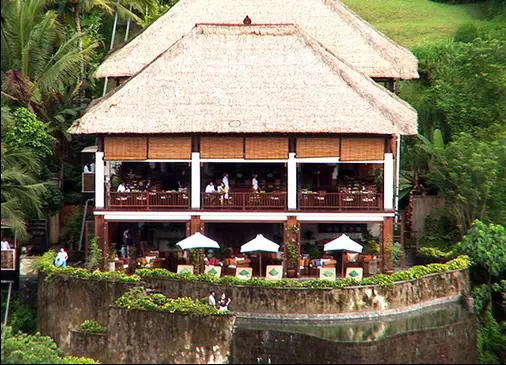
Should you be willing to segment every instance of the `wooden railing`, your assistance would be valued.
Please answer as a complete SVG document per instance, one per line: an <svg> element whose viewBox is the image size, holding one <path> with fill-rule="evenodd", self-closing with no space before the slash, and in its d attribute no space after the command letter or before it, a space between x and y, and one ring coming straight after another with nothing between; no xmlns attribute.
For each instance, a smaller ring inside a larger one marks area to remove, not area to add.
<svg viewBox="0 0 506 365"><path fill-rule="evenodd" d="M299 209L304 210L325 210L329 209L338 210L382 210L383 206L383 194L363 193L336 193L314 192L312 193L299 193Z"/></svg>
<svg viewBox="0 0 506 365"><path fill-rule="evenodd" d="M203 209L227 209L250 210L270 209L283 210L286 208L286 192L259 193L249 192L235 192L226 194L212 193L202 193L202 205Z"/></svg>
<svg viewBox="0 0 506 365"><path fill-rule="evenodd" d="M148 191L144 192L112 192L108 193L107 206L109 208L151 209L170 208L189 208L189 196L187 193L173 192L155 192Z"/></svg>

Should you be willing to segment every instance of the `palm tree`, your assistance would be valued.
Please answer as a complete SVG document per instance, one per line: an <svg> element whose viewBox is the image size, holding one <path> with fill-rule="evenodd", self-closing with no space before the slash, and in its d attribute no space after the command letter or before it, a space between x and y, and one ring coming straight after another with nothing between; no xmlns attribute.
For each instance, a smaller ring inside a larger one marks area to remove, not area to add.
<svg viewBox="0 0 506 365"><path fill-rule="evenodd" d="M37 181L37 174L40 170L40 166L36 156L28 149L16 149L10 148L2 142L1 147L1 217L2 222L5 222L12 229L15 236L21 239L26 238L26 219L31 215L40 215L42 203L43 195L46 191L46 184ZM2 132L6 129L10 120L10 113L7 107L2 105Z"/></svg>
<svg viewBox="0 0 506 365"><path fill-rule="evenodd" d="M2 94L26 107L44 120L52 122L53 111L58 95L68 88L79 84L77 76L80 70L81 63L90 61L96 44L91 44L83 49L79 49L79 41L84 35L66 36L63 28L57 20L57 13L53 11L46 11L47 4L46 0L11 0L2 3L1 43Z"/></svg>

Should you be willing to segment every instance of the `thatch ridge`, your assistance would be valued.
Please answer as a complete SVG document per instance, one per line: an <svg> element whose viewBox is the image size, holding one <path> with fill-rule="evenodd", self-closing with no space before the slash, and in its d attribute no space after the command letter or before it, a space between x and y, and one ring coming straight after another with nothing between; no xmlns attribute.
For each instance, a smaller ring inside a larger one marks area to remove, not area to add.
<svg viewBox="0 0 506 365"><path fill-rule="evenodd" d="M173 7L137 36L127 43L121 48L111 53L95 73L95 77L130 77L186 34L198 23L236 24L241 22L245 16L249 15L253 22L259 24L294 23L327 47L330 51L354 66L358 70L371 77L411 79L418 78L417 67L417 60L410 51L394 42L378 31L346 6L337 0L309 0L305 2L298 0L220 0L213 2L206 0L180 0Z"/></svg>
<svg viewBox="0 0 506 365"><path fill-rule="evenodd" d="M330 133L417 134L417 112L395 95L343 62L294 25L268 25L232 26L201 24L146 66L133 77L94 106L68 130L75 134L132 133L154 134L181 133ZM240 121L238 126L230 121Z"/></svg>

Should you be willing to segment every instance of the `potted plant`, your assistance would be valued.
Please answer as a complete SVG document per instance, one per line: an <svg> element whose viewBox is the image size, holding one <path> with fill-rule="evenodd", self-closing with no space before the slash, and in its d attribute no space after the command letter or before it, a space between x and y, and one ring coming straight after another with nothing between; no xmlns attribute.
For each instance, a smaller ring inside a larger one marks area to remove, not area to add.
<svg viewBox="0 0 506 365"><path fill-rule="evenodd" d="M286 229L286 243L285 241L287 259L286 263L287 271L287 277L292 278L297 276L297 271L299 262L299 255L297 251L298 233L299 230L297 226L291 226Z"/></svg>
<svg viewBox="0 0 506 365"><path fill-rule="evenodd" d="M111 271L115 271L116 269L117 250L113 247L111 247L108 254L108 270Z"/></svg>

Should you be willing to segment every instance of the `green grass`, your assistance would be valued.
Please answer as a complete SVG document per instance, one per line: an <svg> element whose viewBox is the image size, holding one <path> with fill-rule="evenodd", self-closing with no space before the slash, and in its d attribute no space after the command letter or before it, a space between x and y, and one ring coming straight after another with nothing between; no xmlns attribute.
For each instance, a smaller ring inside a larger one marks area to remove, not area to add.
<svg viewBox="0 0 506 365"><path fill-rule="evenodd" d="M451 39L454 33L461 25L472 22L478 25L484 21L484 11L488 5L487 3L480 3L457 5L444 4L427 0L341 0L350 8L376 28L398 43L409 48L423 44L442 41Z"/></svg>

